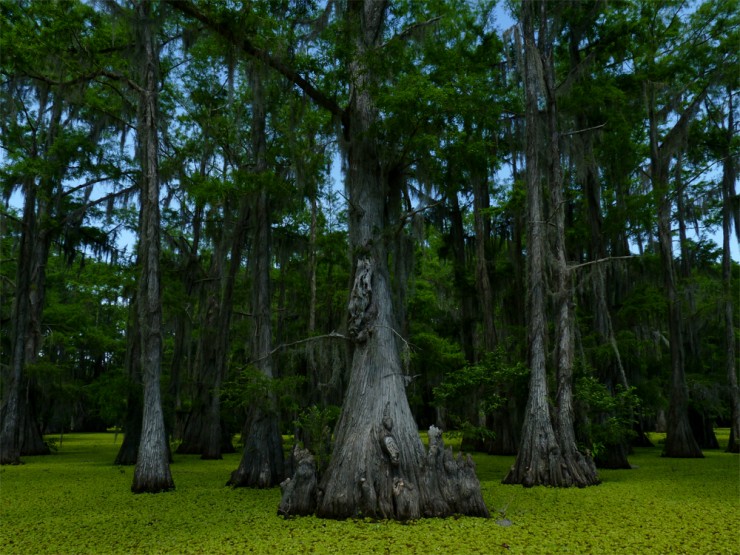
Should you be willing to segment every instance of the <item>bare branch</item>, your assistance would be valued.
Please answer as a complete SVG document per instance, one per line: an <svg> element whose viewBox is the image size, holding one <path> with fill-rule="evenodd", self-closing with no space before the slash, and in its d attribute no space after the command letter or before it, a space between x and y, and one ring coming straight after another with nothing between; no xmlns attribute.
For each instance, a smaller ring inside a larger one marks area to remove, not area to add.
<svg viewBox="0 0 740 555"><path fill-rule="evenodd" d="M113 198L130 193L137 189L137 185L134 185L111 193L84 205L68 213L62 221L62 226L70 222L74 221L82 216L86 210L93 206L95 206L106 202Z"/></svg>
<svg viewBox="0 0 740 555"><path fill-rule="evenodd" d="M607 122L603 122L605 123L599 125L583 129L567 132L561 133L561 136L569 136L587 132L605 127L607 124Z"/></svg>
<svg viewBox="0 0 740 555"><path fill-rule="evenodd" d="M253 359L251 363L259 362L271 356L277 352L284 349L298 345L319 340L328 339L335 339L352 340L348 337L333 330L331 333L323 335L306 338L289 343L280 344L269 352L269 353L259 358Z"/></svg>
<svg viewBox="0 0 740 555"><path fill-rule="evenodd" d="M407 221L414 217L415 215L428 209L433 208L443 203L443 201L441 200L436 202L429 204L424 205L414 210L402 214L401 218L400 227L403 227Z"/></svg>
<svg viewBox="0 0 740 555"><path fill-rule="evenodd" d="M633 255L626 255L624 256L608 257L579 264L568 266L568 270L572 271L578 269L588 266L616 260L627 259L633 259L640 258Z"/></svg>
<svg viewBox="0 0 740 555"><path fill-rule="evenodd" d="M437 16L422 22L418 22L411 25L407 27L402 31L399 34L395 35L385 42L380 45L379 48L383 48L392 42L398 40L405 39L417 31L435 23L440 20L441 20L441 16Z"/></svg>

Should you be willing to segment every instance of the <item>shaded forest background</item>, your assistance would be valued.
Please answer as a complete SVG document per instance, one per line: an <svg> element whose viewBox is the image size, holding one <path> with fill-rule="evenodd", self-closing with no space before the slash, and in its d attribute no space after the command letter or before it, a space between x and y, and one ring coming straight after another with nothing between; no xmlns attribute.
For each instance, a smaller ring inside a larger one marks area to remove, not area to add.
<svg viewBox="0 0 740 555"><path fill-rule="evenodd" d="M738 450L737 321L738 264L731 259L730 245L738 240L738 7L729 0L534 2L533 50L528 51L518 3L505 6L518 24L502 32L495 24L495 2L391 2L376 46L359 56L352 48L352 2L253 2L240 7L218 2L24 2L0 2L0 128L2 132L0 243L0 362L3 380L2 462L49 451L42 434L120 429L127 435L118 462L135 463L145 405L142 383L159 383L163 424L174 450L215 458L234 449L237 434L248 453L269 449L271 433L293 434L314 453L319 470L326 467L362 323L348 302L360 269L351 219L362 209L335 179L338 165L350 176L361 141L374 141L374 170L382 184L382 223L373 236L384 245L401 377L416 424L460 431L465 449L512 455L519 450L532 382L532 226L542 223L543 357L551 400L561 391L563 306L570 312L573 430L579 451L603 467L626 467L630 444L645 440L644 430L669 430L668 456L701 456L701 448L715 448L714 425L732 428L729 450ZM142 331L151 299L161 302L160 374L148 378L141 351L160 352ZM361 77L377 114L361 135L350 135L348 122ZM230 478L233 484L276 485L287 471L266 454L272 472L263 484L245 460ZM540 223L531 215L532 183L543 191ZM541 92L527 104L525 80ZM540 62L527 68L526 57L536 50ZM150 279L157 260L161 285Z"/></svg>

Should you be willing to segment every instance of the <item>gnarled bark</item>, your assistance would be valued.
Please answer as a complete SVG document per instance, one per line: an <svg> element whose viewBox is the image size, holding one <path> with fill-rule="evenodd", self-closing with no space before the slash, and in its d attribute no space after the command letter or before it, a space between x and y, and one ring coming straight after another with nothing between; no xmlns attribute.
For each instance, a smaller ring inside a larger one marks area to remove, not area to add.
<svg viewBox="0 0 740 555"><path fill-rule="evenodd" d="M467 462L456 464L447 459L433 465L421 442L405 393L405 383L397 343L387 249L383 230L387 228L386 176L372 129L378 113L371 92L374 75L364 64L369 52L380 44L387 2L381 0L347 3L346 23L353 32L354 54L349 66L352 85L343 138L346 155L346 181L349 200L349 235L354 263L354 280L349 302L348 332L354 344L348 388L335 433L334 450L328 467L317 489L316 515L328 518L345 518L359 516L405 520L428 516L444 516L456 513L489 517L481 496L479 484ZM466 493L466 499L444 498L448 491ZM296 506L289 493L283 496L282 508ZM434 438L435 458L441 442ZM446 461L450 472L441 474Z"/></svg>

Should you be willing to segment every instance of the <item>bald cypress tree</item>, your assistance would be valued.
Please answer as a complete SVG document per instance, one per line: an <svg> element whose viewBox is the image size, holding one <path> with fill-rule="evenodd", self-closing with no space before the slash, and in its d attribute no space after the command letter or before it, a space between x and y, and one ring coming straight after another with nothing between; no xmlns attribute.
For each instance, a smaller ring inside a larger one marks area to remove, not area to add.
<svg viewBox="0 0 740 555"><path fill-rule="evenodd" d="M141 336L141 364L144 387L142 428L139 449L132 487L134 493L166 491L175 488L169 468L169 448L165 428L160 387L162 364L162 317L160 255L160 241L158 125L159 53L156 37L155 15L151 1L142 0L135 5L137 47L140 53L140 75L137 138L137 149L141 167L139 250L140 275L137 302L139 329Z"/></svg>

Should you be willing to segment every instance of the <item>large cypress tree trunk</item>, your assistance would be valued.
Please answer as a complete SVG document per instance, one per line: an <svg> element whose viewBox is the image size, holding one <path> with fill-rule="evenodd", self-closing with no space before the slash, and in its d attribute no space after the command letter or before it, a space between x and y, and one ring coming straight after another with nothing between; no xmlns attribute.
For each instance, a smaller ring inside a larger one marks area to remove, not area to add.
<svg viewBox="0 0 740 555"><path fill-rule="evenodd" d="M294 479L283 483L283 496L279 509L282 514L308 514L315 508L318 517L345 518L361 515L402 520L456 514L488 516L471 459L455 459L444 449L435 427L430 430L430 451L425 453L405 393L405 385L397 342L385 235L385 174L371 128L377 117L377 110L371 94L372 71L363 63L370 51L380 44L386 7L385 1L348 2L346 16L355 38L353 59L349 67L352 86L344 133L347 162L347 189L349 196L349 235L354 263L354 276L349 305L348 333L355 343L348 388L335 434L335 442L330 464L316 488L309 458L301 458Z"/></svg>
<svg viewBox="0 0 740 555"><path fill-rule="evenodd" d="M139 104L137 139L142 172L141 193L141 214L139 244L139 259L141 266L138 295L138 315L141 338L141 360L144 385L142 428L138 456L131 489L134 493L167 491L175 488L169 467L169 451L164 422L160 386L162 358L162 336L161 323L162 317L160 281L160 234L157 105L159 55L156 44L151 1L142 0L136 5L138 40L141 56L142 74Z"/></svg>
<svg viewBox="0 0 740 555"><path fill-rule="evenodd" d="M269 193L264 182L257 193L254 209L254 233L252 245L252 266L253 272L252 295L252 307L254 322L252 349L255 367L268 379L273 379L270 269L271 251L271 215ZM266 488L279 484L284 477L284 459L275 396L270 393L262 406L252 406L245 429L245 443L240 466L232 473L228 483L233 486ZM252 111L252 144L256 159L255 172L259 177L267 171L266 146L266 114L263 87L264 72L260 66L252 68L250 79L253 94Z"/></svg>

